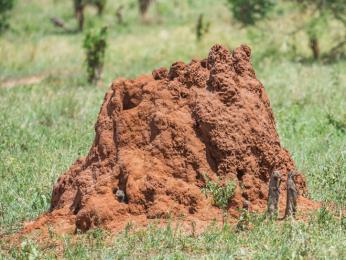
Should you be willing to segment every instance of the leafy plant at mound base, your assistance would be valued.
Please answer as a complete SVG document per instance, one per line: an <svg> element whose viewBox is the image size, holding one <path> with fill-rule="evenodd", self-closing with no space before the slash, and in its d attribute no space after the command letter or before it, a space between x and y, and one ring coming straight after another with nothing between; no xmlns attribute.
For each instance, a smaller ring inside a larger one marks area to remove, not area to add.
<svg viewBox="0 0 346 260"><path fill-rule="evenodd" d="M234 182L232 181L227 182L223 185L221 185L217 182L212 181L209 177L209 176L205 175L206 183L205 187L202 190L205 195L211 194L209 195L211 195L213 199L214 205L226 211L228 206L229 201L234 194L234 193L236 186Z"/></svg>
<svg viewBox="0 0 346 260"><path fill-rule="evenodd" d="M270 0L227 0L229 5L230 10L232 13L234 18L240 22L245 25L254 25L258 19L259 20L265 18L274 5L274 1Z"/></svg>
<svg viewBox="0 0 346 260"><path fill-rule="evenodd" d="M105 52L107 45L107 27L103 27L99 30L92 30L87 33L85 37L83 46L86 51L86 58L87 68L88 80L90 83L97 82L101 78L104 62Z"/></svg>
<svg viewBox="0 0 346 260"><path fill-rule="evenodd" d="M0 34L9 27L8 23L9 11L13 8L14 4L14 0L0 0Z"/></svg>

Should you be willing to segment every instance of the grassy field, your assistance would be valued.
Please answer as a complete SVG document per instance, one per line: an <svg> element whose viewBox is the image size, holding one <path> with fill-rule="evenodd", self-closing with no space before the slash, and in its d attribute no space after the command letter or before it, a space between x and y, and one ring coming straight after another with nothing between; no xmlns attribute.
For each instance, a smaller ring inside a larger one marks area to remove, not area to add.
<svg viewBox="0 0 346 260"><path fill-rule="evenodd" d="M212 225L201 235L193 236L172 225L162 228L152 226L141 232L125 232L114 237L101 230L94 230L76 237L51 237L59 246L52 243L44 247L32 241L24 241L18 249L0 241L0 258L55 258L56 251L61 256L72 259L99 258L169 258L176 259L197 257L224 258L282 259L293 258L346 258L346 217L337 217L346 206L346 60L341 60L327 64L311 61L304 35L300 35L296 43L297 52L291 51L292 41L282 30L295 27L290 16L258 24L259 28L245 29L233 22L223 1L202 0L176 1L161 0L149 11L153 22L148 25L140 24L134 0L110 1L103 18L94 17L95 10L87 9L87 26L109 24L110 31L102 86L97 87L87 83L82 45L84 33L67 33L53 27L48 18L54 16L62 17L70 28L77 26L72 11L72 1L33 0L29 1L18 1L11 20L11 29L0 37L0 236L18 231L24 222L35 218L49 208L52 185L56 180L79 156L87 153L94 137L94 125L105 91L112 80L120 76L128 78L147 73L160 66L168 66L178 60L188 61L194 58L203 58L214 43L220 43L233 48L245 42L252 47L254 64L258 78L262 81L270 97L282 143L292 154L300 170L305 173L311 198L323 201L327 205L334 205L334 211L322 209L313 214L307 222L288 221L277 223L263 221L260 216L252 216L253 228L249 231L237 232L234 227L226 226L221 230ZM205 13L211 24L209 33L198 43L195 38L195 25L199 13ZM124 17L126 24L121 27L115 23L115 9L121 2L125 4ZM322 42L321 47L327 49L331 38L327 37ZM30 80L36 83L27 86Z"/></svg>

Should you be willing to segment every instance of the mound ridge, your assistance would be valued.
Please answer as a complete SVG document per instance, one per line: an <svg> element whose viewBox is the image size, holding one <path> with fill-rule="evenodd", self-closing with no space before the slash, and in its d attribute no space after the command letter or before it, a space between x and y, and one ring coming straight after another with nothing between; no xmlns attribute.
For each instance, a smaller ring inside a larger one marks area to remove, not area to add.
<svg viewBox="0 0 346 260"><path fill-rule="evenodd" d="M69 220L69 223L77 229L84 231L97 226L113 229L119 227L119 223L147 221L151 219L163 219L171 217L182 217L204 221L215 219L221 212L201 191L205 184L203 176L207 174L213 180L219 179L224 182L232 180L236 183L235 193L229 204L228 211L233 216L238 216L244 202L248 200L250 210L262 212L266 209L270 174L275 170L279 170L283 176L295 168L295 164L287 150L282 147L275 126L275 122L268 97L263 86L256 76L250 61L251 49L243 44L232 52L220 45L215 45L211 49L206 60L193 60L188 64L176 62L169 69L161 68L154 71L152 76L141 76L134 80L119 79L113 82L105 97L95 126L96 136L88 155L77 160L66 173L59 178L53 189L50 212L39 219L36 226L56 218ZM306 183L301 173L296 180L301 198L306 192ZM119 200L119 192L123 192L125 196ZM284 202L282 197L280 204L283 208ZM282 192L286 185L281 185Z"/></svg>

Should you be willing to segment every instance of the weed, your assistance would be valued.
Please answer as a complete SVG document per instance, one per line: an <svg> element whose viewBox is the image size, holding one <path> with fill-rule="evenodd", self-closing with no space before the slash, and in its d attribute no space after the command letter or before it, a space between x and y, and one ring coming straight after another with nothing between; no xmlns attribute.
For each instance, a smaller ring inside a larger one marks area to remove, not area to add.
<svg viewBox="0 0 346 260"><path fill-rule="evenodd" d="M206 180L206 184L204 188L202 190L206 195L210 194L212 196L214 204L218 207L224 210L226 210L228 206L230 200L234 194L234 193L236 186L234 182L232 181L227 182L223 185L219 184L220 180L219 182L215 182L210 179L207 175L204 175Z"/></svg>
<svg viewBox="0 0 346 260"><path fill-rule="evenodd" d="M343 116L343 120L339 120L337 119L332 115L328 113L327 116L328 123L336 128L336 129L344 134L346 131L346 112Z"/></svg>
<svg viewBox="0 0 346 260"><path fill-rule="evenodd" d="M332 214L324 207L323 207L318 211L317 220L318 224L322 225L326 225L331 222L334 221L334 218Z"/></svg>

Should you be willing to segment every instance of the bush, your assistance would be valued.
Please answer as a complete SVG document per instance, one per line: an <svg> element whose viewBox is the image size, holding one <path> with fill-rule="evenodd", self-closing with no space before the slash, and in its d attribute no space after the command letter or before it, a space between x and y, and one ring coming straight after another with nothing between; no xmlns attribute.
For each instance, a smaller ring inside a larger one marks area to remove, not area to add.
<svg viewBox="0 0 346 260"><path fill-rule="evenodd" d="M229 201L234 194L234 193L236 186L234 182L228 182L224 184L226 185L221 185L218 183L213 181L207 176L205 176L206 182L206 184L202 191L207 195L207 194L211 194L215 205L216 206L224 210L226 210L228 206Z"/></svg>
<svg viewBox="0 0 346 260"><path fill-rule="evenodd" d="M87 68L88 80L90 83L97 82L101 77L102 72L104 63L105 52L107 44L106 40L107 36L107 27L104 27L98 30L92 30L87 33L84 39L84 43L83 47L85 48L86 52L86 58Z"/></svg>
<svg viewBox="0 0 346 260"><path fill-rule="evenodd" d="M9 27L8 23L9 11L13 8L14 4L14 0L0 0L0 33L7 29Z"/></svg>
<svg viewBox="0 0 346 260"><path fill-rule="evenodd" d="M274 5L274 1L272 0L227 0L229 4L230 8L231 11L235 19L239 21L245 25L251 25L255 24L257 20L263 19L268 13Z"/></svg>

